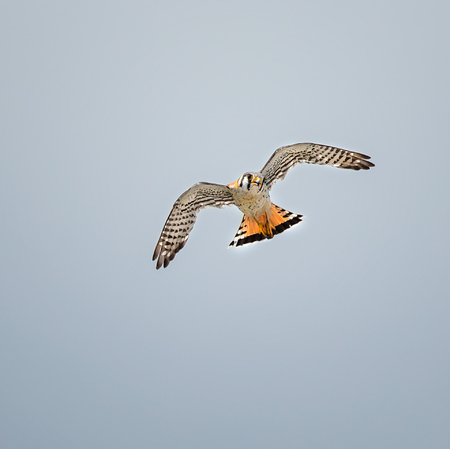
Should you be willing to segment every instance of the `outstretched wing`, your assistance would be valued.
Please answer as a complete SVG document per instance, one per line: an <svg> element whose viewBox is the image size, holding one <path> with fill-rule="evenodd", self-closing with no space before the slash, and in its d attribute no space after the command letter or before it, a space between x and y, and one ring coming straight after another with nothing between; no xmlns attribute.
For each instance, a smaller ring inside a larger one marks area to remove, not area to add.
<svg viewBox="0 0 450 449"><path fill-rule="evenodd" d="M371 162L367 160L371 158L366 155L330 146L311 143L301 143L282 147L276 150L261 171L264 176L267 187L270 189L276 180L283 180L288 170L300 163L307 163L314 164L329 165L340 168L358 170L362 169L367 170L375 165Z"/></svg>
<svg viewBox="0 0 450 449"><path fill-rule="evenodd" d="M181 195L176 201L166 221L155 249L153 256L153 260L158 259L156 267L158 270L162 265L166 268L175 256L177 252L183 248L195 223L198 212L202 209L209 206L218 207L235 204L230 188L225 185L212 184L208 183L197 183Z"/></svg>

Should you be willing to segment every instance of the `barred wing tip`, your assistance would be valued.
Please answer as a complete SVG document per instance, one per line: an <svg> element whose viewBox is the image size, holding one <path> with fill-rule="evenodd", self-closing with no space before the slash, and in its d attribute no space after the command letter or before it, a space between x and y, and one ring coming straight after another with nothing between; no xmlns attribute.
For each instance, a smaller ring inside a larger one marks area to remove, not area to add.
<svg viewBox="0 0 450 449"><path fill-rule="evenodd" d="M371 159L371 157L361 153L349 152L354 159L344 162L340 165L336 164L337 167L342 168L349 168L357 171L361 169L364 170L368 170L376 165L368 159Z"/></svg>
<svg viewBox="0 0 450 449"><path fill-rule="evenodd" d="M157 258L156 270L160 269L163 266L165 269L169 264L175 257L175 256L185 245L188 239L188 236L186 236L185 240L179 243L177 247L169 249L163 247L163 242L158 242L158 243L153 254L152 260L155 261Z"/></svg>

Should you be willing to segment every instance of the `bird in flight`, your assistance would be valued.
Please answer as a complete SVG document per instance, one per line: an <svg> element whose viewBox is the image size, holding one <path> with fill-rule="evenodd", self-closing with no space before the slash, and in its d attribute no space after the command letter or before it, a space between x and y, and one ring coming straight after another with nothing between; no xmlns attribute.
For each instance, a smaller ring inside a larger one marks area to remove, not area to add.
<svg viewBox="0 0 450 449"><path fill-rule="evenodd" d="M246 172L234 183L223 185L203 182L197 183L190 188L177 199L166 221L153 254L153 260L157 260L156 268L167 267L174 257L185 245L196 220L196 216L201 209L211 206L221 208L227 205L236 205L244 215L239 228L229 246L241 246L266 239L270 239L302 221L302 216L288 211L271 202L269 192L276 181L284 179L288 170L300 163L327 165L345 169L360 170L367 170L374 166L367 155L335 147L312 143L301 143L278 148L259 172Z"/></svg>

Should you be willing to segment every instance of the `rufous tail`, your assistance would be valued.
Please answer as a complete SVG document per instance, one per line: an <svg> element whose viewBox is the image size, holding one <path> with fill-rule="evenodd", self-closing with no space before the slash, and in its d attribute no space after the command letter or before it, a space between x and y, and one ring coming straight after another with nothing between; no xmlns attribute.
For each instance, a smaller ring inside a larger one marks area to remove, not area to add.
<svg viewBox="0 0 450 449"><path fill-rule="evenodd" d="M239 228L229 247L234 246L238 247L266 239L271 239L275 235L279 234L302 221L302 215L299 215L286 210L272 203L269 211L261 216L254 218L244 215Z"/></svg>

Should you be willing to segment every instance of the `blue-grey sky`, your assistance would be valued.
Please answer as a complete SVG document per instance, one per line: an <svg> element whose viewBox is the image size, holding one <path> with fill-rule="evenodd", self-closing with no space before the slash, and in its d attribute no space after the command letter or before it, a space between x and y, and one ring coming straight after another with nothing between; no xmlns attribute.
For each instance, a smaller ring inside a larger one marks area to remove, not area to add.
<svg viewBox="0 0 450 449"><path fill-rule="evenodd" d="M217 449L261 448L409 449L450 447L450 326L449 149L449 6L443 1L420 2L385 0L370 3L351 1L174 1L64 1L5 1L0 8L0 115L0 268L0 444L2 448ZM226 250L242 219L237 208L204 210L199 216L188 243L167 269L156 271L150 256L175 198L197 181L231 183L247 170L259 170L278 146L307 141L330 144L371 155L376 168L364 173L310 165L296 167L271 192L275 204L306 216L303 223L273 239L241 249Z"/></svg>

